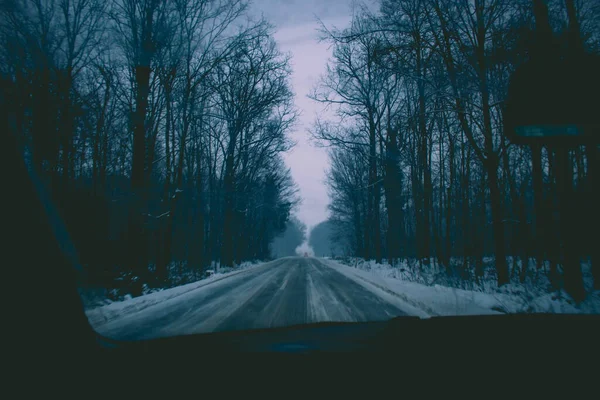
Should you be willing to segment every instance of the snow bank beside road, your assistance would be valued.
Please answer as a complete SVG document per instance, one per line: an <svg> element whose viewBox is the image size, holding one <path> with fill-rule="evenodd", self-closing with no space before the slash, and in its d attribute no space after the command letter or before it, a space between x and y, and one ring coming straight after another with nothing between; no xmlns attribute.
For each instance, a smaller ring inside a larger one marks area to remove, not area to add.
<svg viewBox="0 0 600 400"><path fill-rule="evenodd" d="M265 264L243 263L233 271L225 273L214 273L210 277L191 283L167 289L156 291L148 294L133 298L130 297L124 300L111 303L110 304L86 310L85 312L91 325L95 328L113 320L142 310L154 305L184 294L204 286L246 271L248 269L260 266Z"/></svg>
<svg viewBox="0 0 600 400"><path fill-rule="evenodd" d="M545 293L529 293L526 288L516 286L512 284L502 288L502 292L487 292L461 289L438 285L429 286L421 283L411 282L395 278L397 268L384 264L369 265L368 270L348 266L332 260L322 260L322 262L367 288L380 296L393 296L418 310L414 314L422 317L433 316L468 315L479 315L509 313L533 313L537 312L566 313L600 313L600 292L593 293L581 304L576 306L564 292Z"/></svg>

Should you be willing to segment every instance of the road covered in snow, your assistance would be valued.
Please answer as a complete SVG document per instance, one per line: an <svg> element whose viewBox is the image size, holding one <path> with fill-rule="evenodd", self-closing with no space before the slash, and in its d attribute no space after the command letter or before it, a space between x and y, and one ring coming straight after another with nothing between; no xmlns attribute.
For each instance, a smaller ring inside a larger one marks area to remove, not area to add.
<svg viewBox="0 0 600 400"><path fill-rule="evenodd" d="M388 295L372 290L346 274L341 273L326 262L316 258L290 257L281 259L248 269L184 292L173 297L164 296L165 301L160 301L140 310L125 313L105 322L89 318L94 328L100 333L110 338L124 340L144 339L206 332L278 327L317 322L338 321L380 321L403 315L418 315L420 311L398 297Z"/></svg>
<svg viewBox="0 0 600 400"><path fill-rule="evenodd" d="M332 260L308 257L289 257L262 264L245 266L230 272L215 275L207 279L90 309L86 313L93 328L106 337L123 340L146 339L198 333L279 327L319 322L347 322L380 321L399 316L416 316L424 318L442 316L548 312L553 313L600 313L600 290L578 307L556 293L528 294L531 289L509 285L501 291L491 292L459 289L440 285L426 285L397 278L400 271L387 265L365 264L360 268L348 266Z"/></svg>

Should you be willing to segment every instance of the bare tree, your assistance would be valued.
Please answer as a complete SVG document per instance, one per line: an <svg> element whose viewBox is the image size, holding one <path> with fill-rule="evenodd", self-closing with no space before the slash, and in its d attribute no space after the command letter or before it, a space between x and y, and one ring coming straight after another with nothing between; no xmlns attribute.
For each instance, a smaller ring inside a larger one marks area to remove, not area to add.
<svg viewBox="0 0 600 400"><path fill-rule="evenodd" d="M546 22L534 20L534 16L546 2L479 0L472 2L384 0L378 13L363 12L355 17L350 28L342 31L323 29L324 35L334 46L334 56L327 75L311 98L337 108L338 121L316 120L313 135L322 144L333 148L330 157L332 164L328 182L331 200L332 220L346 232L362 232L366 244L375 237L366 224L351 224L360 202L349 194L364 191L359 183L349 184L353 163L370 170L363 161L373 147L369 141L369 107L375 110L377 176L382 178L385 196L383 256L392 260L398 256L393 244L402 241L406 255L441 261L447 273L479 280L492 263L499 285L529 277L529 258L536 255L538 268L546 270L555 288L563 286L577 299L581 299L582 285L580 261L572 256L585 249L579 256L592 255L591 246L569 247L580 234L560 225L575 218L561 200L560 187L572 193L571 200L582 193L594 170L596 146L578 147L571 150L536 147L530 149L513 146L504 135L504 109L509 79L517 67L536 54L535 44L544 33L556 44L556 51L571 48L569 42L579 41L579 48L591 53L597 48L590 22L595 19L594 8L580 2L559 0L547 2ZM367 59L373 53L378 80L368 80L366 64L360 62ZM363 96L364 88L379 90L383 98ZM358 246L351 246L353 255L366 256ZM366 211L379 207L380 199L375 199L376 206L366 205ZM365 46L367 42L376 44L373 49ZM401 239L392 235L402 231ZM486 257L493 254L493 262Z"/></svg>
<svg viewBox="0 0 600 400"><path fill-rule="evenodd" d="M366 219L364 258L382 260L380 215L381 181L378 166L378 143L382 137L382 129L386 108L386 88L385 83L389 75L377 67L378 52L381 48L381 40L376 35L358 35L352 42L339 37L343 35L350 35L357 31L361 32L370 29L371 21L365 16L354 18L352 26L348 32L331 32L324 30L325 38L334 44L334 64L327 67L327 72L323 80L309 97L321 103L337 106L336 110L340 118L349 120L360 126L358 132L368 138L369 178ZM339 142L349 141L343 137L337 137L321 129L316 129L315 135L318 139Z"/></svg>
<svg viewBox="0 0 600 400"><path fill-rule="evenodd" d="M234 243L236 220L236 196L240 184L237 177L241 165L247 169L249 150L258 147L277 152L286 151L284 133L296 117L291 104L293 94L289 87L289 58L280 53L270 35L271 28L266 22L260 21L251 35L245 34L239 40L237 46L224 63L217 67L214 77L214 87L219 88L215 99L218 112L225 122L226 134L224 178L223 242L220 262L228 266L232 265L234 256Z"/></svg>
<svg viewBox="0 0 600 400"><path fill-rule="evenodd" d="M0 6L0 73L10 89L11 115L24 146L26 159L52 191L83 260L87 283L108 288L115 295L143 293L143 285L166 287L200 277L202 270L222 256L220 247L226 237L234 244L229 259L239 262L252 257L269 258L269 243L284 227L298 201L297 189L280 156L293 145L288 135L296 115L289 86L289 60L273 45L272 30L265 22L244 21L248 3L242 0L171 1L157 0L11 0ZM227 101L241 119L231 142L228 129L236 126L225 115ZM234 211L236 221L227 235L222 234L225 210ZM225 92L216 82L226 78L237 93ZM225 190L233 180L235 192L225 208ZM228 147L233 147L233 165L227 163ZM246 60L239 69L234 57ZM234 77L246 79L240 87Z"/></svg>

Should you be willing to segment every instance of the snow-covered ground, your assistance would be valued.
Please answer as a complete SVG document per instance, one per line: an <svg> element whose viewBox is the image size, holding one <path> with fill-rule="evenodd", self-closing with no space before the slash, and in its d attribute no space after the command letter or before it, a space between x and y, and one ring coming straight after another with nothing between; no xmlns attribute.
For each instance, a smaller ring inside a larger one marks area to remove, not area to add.
<svg viewBox="0 0 600 400"><path fill-rule="evenodd" d="M430 273L422 273L417 277L404 265L393 267L388 264L350 260L346 264L332 260L323 260L327 265L381 296L395 296L422 311L419 316L473 315L507 313L600 313L600 291L591 292L583 303L578 305L563 291L550 291L541 278L537 285L529 281L523 284L512 282L499 288L489 279L484 280L479 284L469 283L469 290L436 283L437 281L448 283ZM589 272L584 264L584 273Z"/></svg>
<svg viewBox="0 0 600 400"><path fill-rule="evenodd" d="M120 301L110 302L106 300L109 304L104 305L88 309L85 311L91 325L95 328L111 321L140 311L154 305L182 295L191 291L216 282L220 280L234 276L247 270L264 264L246 262L237 267L233 271L213 273L210 277L198 281L167 289L159 290L137 297L126 296L126 298Z"/></svg>
<svg viewBox="0 0 600 400"><path fill-rule="evenodd" d="M289 257L267 263L245 264L234 271L217 273L203 280L88 309L86 313L92 326L107 337L117 333L130 337L152 337L213 331L217 329L260 328L310 322L378 320L394 317L399 309L403 314L421 317L545 312L556 313L600 313L600 291L588 292L588 298L578 306L564 291L550 291L543 272L539 276L520 283L518 277L500 288L495 285L490 267L479 283L464 282L435 271L436 267L420 268L418 274L414 271L415 267L406 265L393 266L357 260L346 260L347 265L337 260L319 258ZM361 286L361 290L340 277L334 270ZM584 275L589 289L589 267L584 265Z"/></svg>

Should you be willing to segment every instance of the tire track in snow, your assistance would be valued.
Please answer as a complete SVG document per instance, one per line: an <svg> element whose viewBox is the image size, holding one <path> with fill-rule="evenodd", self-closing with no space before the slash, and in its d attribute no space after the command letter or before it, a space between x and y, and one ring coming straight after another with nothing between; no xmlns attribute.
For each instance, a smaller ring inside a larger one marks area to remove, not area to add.
<svg viewBox="0 0 600 400"><path fill-rule="evenodd" d="M276 327L318 322L378 321L407 314L387 292L382 296L367 287L366 283L348 276L317 259L296 257L281 259L265 265L197 289L103 326L101 333L116 339L140 339L207 332Z"/></svg>

